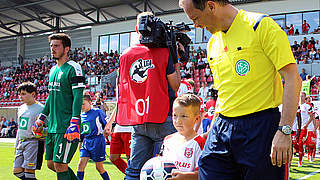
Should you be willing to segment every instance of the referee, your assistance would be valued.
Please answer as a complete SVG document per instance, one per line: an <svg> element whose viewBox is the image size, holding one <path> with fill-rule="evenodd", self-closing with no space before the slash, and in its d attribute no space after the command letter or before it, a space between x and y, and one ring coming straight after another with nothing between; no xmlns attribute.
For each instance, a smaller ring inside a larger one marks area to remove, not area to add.
<svg viewBox="0 0 320 180"><path fill-rule="evenodd" d="M220 114L213 124L207 138L207 141L199 161L199 179L260 179L273 180L286 178L285 164L291 160L291 129L297 108L301 81L293 55L285 32L268 16L236 9L228 0L180 0L179 4L184 10L187 15L194 23L196 27L205 28L213 34L208 44L208 57L216 88L219 92L216 112ZM284 104L281 116L278 108L279 104ZM284 90L281 79L281 75L285 81Z"/></svg>

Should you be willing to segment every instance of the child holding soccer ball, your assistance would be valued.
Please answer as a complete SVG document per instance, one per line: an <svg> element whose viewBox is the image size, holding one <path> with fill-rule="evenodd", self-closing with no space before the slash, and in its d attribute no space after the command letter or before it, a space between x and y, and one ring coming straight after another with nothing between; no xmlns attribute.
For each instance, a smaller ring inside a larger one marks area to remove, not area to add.
<svg viewBox="0 0 320 180"><path fill-rule="evenodd" d="M196 133L193 127L195 123L200 120L200 99L196 95L190 94L184 94L175 99L173 106L173 123L178 132L167 136L164 140L162 147L162 156L168 160L172 161L177 165L178 170L173 172L172 175L173 177L167 180L190 179L198 179L198 162L200 155L205 143L205 139Z"/></svg>
<svg viewBox="0 0 320 180"><path fill-rule="evenodd" d="M81 133L84 137L83 142L81 143L79 164L78 165L77 176L80 180L84 180L84 171L86 166L89 159L92 159L96 164L96 168L99 173L104 180L109 180L108 174L103 166L103 162L105 159L105 139L102 133L104 128L106 124L106 119L105 121L106 116L104 112L100 109L96 108L92 108L92 101L90 95L83 95L83 99L82 108L83 113L81 115L81 126L82 128Z"/></svg>
<svg viewBox="0 0 320 180"><path fill-rule="evenodd" d="M46 133L46 128L42 127L38 132L34 133L32 127L33 123L36 121L37 117L42 111L43 105L35 100L37 89L33 83L29 82L25 82L18 86L17 90L19 94L22 104L18 110L18 124L19 124L16 141L15 150L14 168L13 171L14 175L20 179L36 180L35 170L40 170L42 165L44 150L45 137Z"/></svg>

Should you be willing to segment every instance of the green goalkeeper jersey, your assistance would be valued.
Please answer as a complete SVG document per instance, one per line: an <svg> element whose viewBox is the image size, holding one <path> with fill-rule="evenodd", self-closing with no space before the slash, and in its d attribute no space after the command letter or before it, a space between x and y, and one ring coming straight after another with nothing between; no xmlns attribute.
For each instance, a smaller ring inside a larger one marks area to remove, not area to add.
<svg viewBox="0 0 320 180"><path fill-rule="evenodd" d="M45 106L42 113L48 116L48 133L65 133L70 123L69 123L72 117L80 117L82 102L83 95L83 91L85 87L85 79L84 74L80 65L74 61L70 60L65 63L59 67L57 65L53 67L50 71L49 76L49 86L48 84L49 95L46 101Z"/></svg>

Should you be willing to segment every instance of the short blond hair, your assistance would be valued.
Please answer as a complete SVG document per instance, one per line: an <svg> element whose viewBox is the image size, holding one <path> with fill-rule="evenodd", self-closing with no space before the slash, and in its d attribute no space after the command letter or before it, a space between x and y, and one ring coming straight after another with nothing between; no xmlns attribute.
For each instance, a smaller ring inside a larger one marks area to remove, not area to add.
<svg viewBox="0 0 320 180"><path fill-rule="evenodd" d="M180 96L175 99L174 104L178 104L182 106L187 107L191 106L194 112L194 114L200 114L200 108L201 102L199 97L193 94L186 93L188 94L184 94Z"/></svg>

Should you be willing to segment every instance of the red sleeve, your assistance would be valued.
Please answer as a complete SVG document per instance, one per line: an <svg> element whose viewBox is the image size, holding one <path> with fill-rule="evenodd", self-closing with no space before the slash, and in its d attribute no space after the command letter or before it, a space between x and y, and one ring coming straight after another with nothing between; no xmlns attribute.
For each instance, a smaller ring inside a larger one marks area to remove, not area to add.
<svg viewBox="0 0 320 180"><path fill-rule="evenodd" d="M194 139L198 144L200 147L202 151L203 149L206 141L203 137L199 136Z"/></svg>

